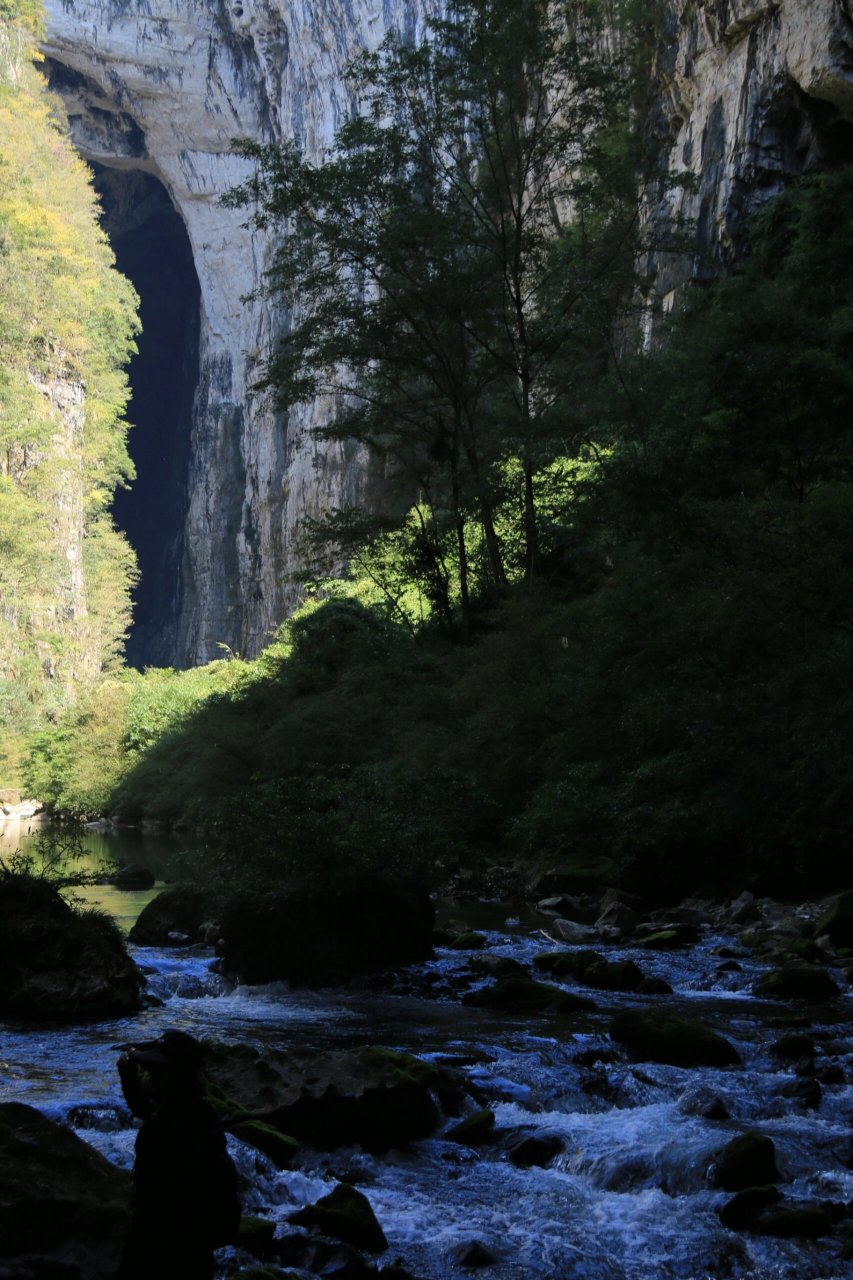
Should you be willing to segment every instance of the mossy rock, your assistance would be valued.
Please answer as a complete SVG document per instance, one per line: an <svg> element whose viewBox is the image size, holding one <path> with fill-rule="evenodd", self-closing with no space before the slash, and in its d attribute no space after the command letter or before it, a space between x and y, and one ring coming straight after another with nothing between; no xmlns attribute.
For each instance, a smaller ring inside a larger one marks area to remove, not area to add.
<svg viewBox="0 0 853 1280"><path fill-rule="evenodd" d="M466 1117L447 1131L444 1138L464 1145L475 1146L481 1145L489 1141L494 1134L495 1122L495 1115L490 1109L482 1109Z"/></svg>
<svg viewBox="0 0 853 1280"><path fill-rule="evenodd" d="M468 993L462 999L462 1005L520 1014L547 1012L566 1014L595 1008L594 1001L527 978L510 976L500 979L492 986Z"/></svg>
<svg viewBox="0 0 853 1280"><path fill-rule="evenodd" d="M173 886L165 889L143 908L129 935L129 939L134 945L166 947L180 944L172 935L184 935L195 940L202 925L209 916L209 904L206 895L199 890L188 886Z"/></svg>
<svg viewBox="0 0 853 1280"><path fill-rule="evenodd" d="M65 1020L124 1015L137 1011L145 979L127 952L123 936L112 920L101 913L73 910L54 887L44 881L23 874L0 879L0 1014L21 1019L44 1019Z"/></svg>
<svg viewBox="0 0 853 1280"><path fill-rule="evenodd" d="M497 978L511 976L529 977L526 966L511 958L486 954L473 956L469 963L469 967L473 972Z"/></svg>
<svg viewBox="0 0 853 1280"><path fill-rule="evenodd" d="M455 950L480 950L486 946L487 938L484 934L474 931L467 931L460 934L456 935L452 942L448 944L450 949Z"/></svg>
<svg viewBox="0 0 853 1280"><path fill-rule="evenodd" d="M291 1167L294 1159L300 1149L300 1143L291 1136L283 1133L268 1123L250 1117L226 1124L227 1131L244 1143L265 1155L280 1169L287 1169Z"/></svg>
<svg viewBox="0 0 853 1280"><path fill-rule="evenodd" d="M754 1229L764 1211L770 1206L778 1203L782 1198L781 1192L775 1186L752 1186L735 1194L718 1212L723 1226L731 1230L747 1230Z"/></svg>
<svg viewBox="0 0 853 1280"><path fill-rule="evenodd" d="M815 932L817 937L827 935L835 947L853 948L853 888L837 896L817 922Z"/></svg>
<svg viewBox="0 0 853 1280"><path fill-rule="evenodd" d="M766 1187L779 1181L780 1176L776 1163L774 1142L768 1137L751 1130L732 1140L715 1155L714 1170L717 1185L728 1191L741 1191L749 1188Z"/></svg>
<svg viewBox="0 0 853 1280"><path fill-rule="evenodd" d="M654 1061L683 1067L740 1065L741 1059L736 1049L723 1037L698 1021L683 1019L658 1010L620 1012L612 1021L610 1031L612 1038L625 1045L634 1058L643 1061Z"/></svg>
<svg viewBox="0 0 853 1280"><path fill-rule="evenodd" d="M821 1000L830 999L839 994L839 988L826 970L819 966L800 961L791 961L780 968L771 970L755 983L752 993L762 998L785 999Z"/></svg>
<svg viewBox="0 0 853 1280"><path fill-rule="evenodd" d="M272 1251L276 1228L276 1223L268 1219L244 1214L241 1218L234 1245L260 1259L266 1259Z"/></svg>
<svg viewBox="0 0 853 1280"><path fill-rule="evenodd" d="M109 1280L117 1269L124 1237L129 1226L132 1189L130 1175L117 1168L65 1127L54 1123L32 1107L17 1103L0 1104L0 1259L31 1254L50 1259L58 1270L61 1263L75 1263L89 1280Z"/></svg>
<svg viewBox="0 0 853 1280"><path fill-rule="evenodd" d="M315 1203L290 1216L291 1223L317 1229L324 1235L369 1252L379 1253L387 1249L387 1240L366 1196L348 1183L340 1183L333 1191Z"/></svg>
<svg viewBox="0 0 853 1280"><path fill-rule="evenodd" d="M206 1045L206 1073L208 1096L228 1127L260 1120L281 1135L327 1150L356 1143L373 1152L382 1152L430 1135L439 1127L442 1117L436 1097L447 1112L458 1114L466 1095L463 1078L456 1072L413 1056L377 1046L319 1051L259 1051L248 1045ZM287 1149L276 1142L275 1149L286 1157ZM254 1136L267 1141L262 1131Z"/></svg>

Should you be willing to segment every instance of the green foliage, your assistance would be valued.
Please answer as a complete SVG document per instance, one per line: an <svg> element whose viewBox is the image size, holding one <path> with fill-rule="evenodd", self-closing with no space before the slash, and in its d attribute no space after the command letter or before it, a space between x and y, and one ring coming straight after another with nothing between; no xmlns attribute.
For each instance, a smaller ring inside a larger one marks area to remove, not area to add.
<svg viewBox="0 0 853 1280"><path fill-rule="evenodd" d="M281 147L245 143L241 151L259 162L256 178L230 196L231 203L254 203L257 224L286 230L269 283L289 308L290 328L266 369L264 382L284 409L322 394L335 398L335 414L321 435L366 444L382 474L384 509L379 517L344 511L313 530L313 551L325 541L356 559L408 625L428 615L447 631L470 629L472 598L539 574L546 532L541 490L555 463L576 445L567 409L585 380L607 360L613 319L631 281L638 240L638 174L644 166L639 113L628 110L637 78L630 58L602 38L602 24L613 17L593 4L558 6L502 0L462 0L417 48L391 37L350 69L362 110L343 125L322 165L304 160L295 141ZM403 580L394 583L385 552L396 554ZM403 583L416 587L416 600L407 599Z"/></svg>
<svg viewBox="0 0 853 1280"><path fill-rule="evenodd" d="M79 864L88 858L78 830L73 826L40 833L27 851L17 850L5 856L0 855L0 880L23 878L33 881L43 881L58 889L67 890L97 883L102 876L105 868L94 871L83 870ZM120 930L111 917L95 909L86 913L103 935L123 937Z"/></svg>
<svg viewBox="0 0 853 1280"><path fill-rule="evenodd" d="M589 443L583 462L555 461L547 486L551 581L476 607L472 643L457 646L400 604L419 581L404 556L368 549L341 597L307 608L228 692L201 703L139 753L111 802L123 811L216 826L222 882L360 873L366 866L416 866L438 879L471 856L513 856L543 862L613 857L623 883L661 896L748 882L797 889L843 877L849 856L851 602L850 303L853 267L850 174L808 180L771 205L755 220L751 258L736 275L695 297L673 321L666 345L622 359L585 400ZM385 554L397 597L380 591L365 605L365 566Z"/></svg>
<svg viewBox="0 0 853 1280"><path fill-rule="evenodd" d="M72 700L75 687L92 681L117 663L130 616L130 588L137 576L133 554L107 512L114 490L133 473L125 447L127 382L123 369L134 348L136 298L128 282L115 272L111 252L99 225L89 172L72 147L60 108L30 60L41 7L26 0L8 0L0 14L0 313L0 717L12 732L23 733L53 717Z"/></svg>

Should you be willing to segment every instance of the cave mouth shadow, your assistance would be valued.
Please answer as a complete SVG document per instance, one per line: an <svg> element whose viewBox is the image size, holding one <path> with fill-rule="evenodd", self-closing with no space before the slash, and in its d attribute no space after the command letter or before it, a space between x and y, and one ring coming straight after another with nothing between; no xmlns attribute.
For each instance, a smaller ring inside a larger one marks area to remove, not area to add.
<svg viewBox="0 0 853 1280"><path fill-rule="evenodd" d="M199 379L200 288L187 231L163 184L153 175L140 169L107 167L92 163L95 185L103 210L102 224L109 238L118 269L131 280L139 295L141 328L137 351L128 368L132 396L126 413L131 425L128 448L138 475L130 488L117 490L112 509L116 524L126 535L138 556L140 579L134 593L134 616L126 651L130 666L174 665L176 649L176 622L182 595L183 540L188 498L188 473L193 402Z"/></svg>

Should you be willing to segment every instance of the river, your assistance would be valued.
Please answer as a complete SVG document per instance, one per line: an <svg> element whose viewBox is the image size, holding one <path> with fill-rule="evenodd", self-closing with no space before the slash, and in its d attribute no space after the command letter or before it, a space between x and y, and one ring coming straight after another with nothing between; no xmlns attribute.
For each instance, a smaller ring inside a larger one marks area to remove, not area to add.
<svg viewBox="0 0 853 1280"><path fill-rule="evenodd" d="M498 1280L834 1280L853 1275L853 1264L841 1261L837 1235L822 1241L770 1238L723 1230L716 1211L729 1196L710 1187L706 1174L715 1151L747 1128L773 1138L787 1201L853 1203L850 1130L853 1107L853 1002L849 992L824 1007L802 1007L754 999L749 988L762 969L733 935L705 930L699 944L679 952L648 952L629 946L607 946L607 958L631 958L673 986L668 1008L700 1017L730 1038L743 1056L744 1069L682 1068L625 1061L607 1041L604 1013L649 1002L635 995L592 992L602 1011L576 1017L568 1027L549 1018L512 1018L459 1005L459 994L473 982L466 954L438 948L435 959L372 987L293 992L283 985L233 988L212 970L213 952L205 948L133 950L159 1003L131 1018L74 1026L18 1027L0 1023L0 1081L3 1098L27 1102L69 1125L118 1165L130 1167L135 1134L118 1088L115 1045L153 1037L169 1025L200 1036L279 1048L374 1043L457 1060L496 1113L498 1129L559 1134L566 1149L546 1168L520 1169L509 1163L499 1142L477 1151L437 1137L379 1158L357 1151L305 1156L297 1170L278 1172L265 1158L229 1138L232 1153L252 1185L248 1206L279 1219L328 1191L343 1168L366 1192L390 1243L387 1259L398 1258L421 1280L448 1280L468 1274L455 1261L457 1248L477 1239L496 1256L484 1274ZM500 905L440 905L443 924L486 929L489 952L527 962L552 945L541 933L545 920L531 912L509 917ZM799 1080L792 1066L774 1059L768 1049L787 1026L805 1021L819 1045L819 1061L841 1067L838 1083L824 1083L819 1104L810 1110L785 1092ZM97 889L97 897L126 923L150 896ZM149 836L151 867L168 868L179 848ZM731 1119L708 1120L700 1112L709 1097L723 1099ZM90 853L115 852L125 861L129 849L101 835ZM241 1259L228 1249L218 1254L226 1277ZM133 861L144 860L140 838L133 837ZM723 969L720 948L728 947L736 960Z"/></svg>

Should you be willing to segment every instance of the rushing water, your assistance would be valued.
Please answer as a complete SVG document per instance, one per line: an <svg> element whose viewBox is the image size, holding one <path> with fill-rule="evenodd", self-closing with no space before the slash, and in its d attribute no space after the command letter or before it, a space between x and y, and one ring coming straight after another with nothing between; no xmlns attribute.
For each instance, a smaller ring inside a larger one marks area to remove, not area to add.
<svg viewBox="0 0 853 1280"><path fill-rule="evenodd" d="M168 1025L226 1041L278 1047L378 1043L460 1061L478 1095L495 1110L498 1129L559 1134L566 1148L548 1168L516 1169L498 1142L477 1152L439 1137L379 1158L356 1151L307 1156L298 1170L278 1172L265 1158L229 1139L234 1156L253 1185L248 1206L280 1219L327 1191L344 1168L365 1190L389 1240L388 1259L401 1257L414 1275L432 1280L463 1276L454 1258L458 1247L478 1239L496 1255L498 1262L484 1273L498 1280L697 1280L704 1277L767 1280L828 1280L853 1275L853 1265L840 1261L837 1241L777 1240L723 1230L715 1211L729 1197L711 1187L706 1175L715 1151L747 1127L774 1139L786 1200L853 1202L850 1131L853 1108L853 1002L848 994L824 1008L799 1009L755 1000L748 992L760 968L731 936L707 935L699 945L678 953L651 953L625 946L605 948L609 958L631 957L675 988L666 1007L700 1016L736 1043L745 1068L721 1070L626 1063L607 1041L605 1012L649 1002L637 996L593 993L602 1010L565 1024L547 1018L510 1018L460 1006L458 994L473 982L466 955L440 948L434 960L391 978L385 988L291 992L285 985L231 988L211 968L214 957L209 949L136 949L134 956L149 976L149 991L163 1002L131 1018L73 1027L0 1028L0 1079L4 1098L28 1102L71 1126L117 1164L130 1166L135 1135L115 1075L116 1044L153 1037ZM842 1066L845 1083L825 1084L819 1107L808 1111L782 1091L797 1080L793 1067L776 1061L768 1051L786 1020L806 1016L823 1060ZM507 920L493 907L487 936L490 951L526 962L554 945L540 935L542 919ZM711 1095L723 1099L732 1119L709 1121L697 1112ZM720 972L722 944L736 951L738 968ZM224 1276L241 1260L232 1249L221 1254ZM484 921L458 907L459 922L482 926Z"/></svg>

